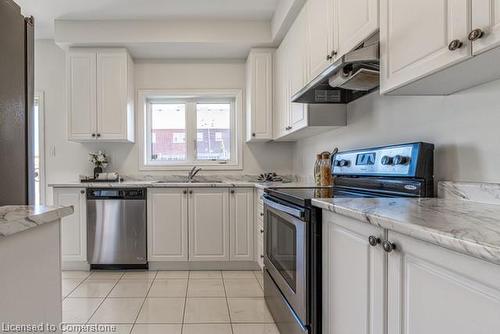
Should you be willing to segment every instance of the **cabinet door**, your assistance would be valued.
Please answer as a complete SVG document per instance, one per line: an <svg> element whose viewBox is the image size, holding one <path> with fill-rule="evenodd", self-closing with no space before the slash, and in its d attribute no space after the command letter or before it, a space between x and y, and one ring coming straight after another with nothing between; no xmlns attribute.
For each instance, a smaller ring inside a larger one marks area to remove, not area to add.
<svg viewBox="0 0 500 334"><path fill-rule="evenodd" d="M307 14L307 35L308 41L307 45L308 57L308 75L307 80L309 81L313 79L324 69L331 63L328 57L334 49L333 44L333 32L332 9L332 0L308 0L305 5Z"/></svg>
<svg viewBox="0 0 500 334"><path fill-rule="evenodd" d="M97 55L97 136L103 140L127 140L127 116L128 72L127 68L128 56L125 51L105 50L100 50Z"/></svg>
<svg viewBox="0 0 500 334"><path fill-rule="evenodd" d="M254 223L254 204L253 200L254 194L253 189L241 188L230 190L229 200L230 216L229 222L230 238L230 261L236 261L241 260L246 261L250 261L254 260L254 236L255 232Z"/></svg>
<svg viewBox="0 0 500 334"><path fill-rule="evenodd" d="M148 189L148 199L147 203L148 217L147 223L148 231L148 261L188 261L188 220L187 189L172 188L170 189Z"/></svg>
<svg viewBox="0 0 500 334"><path fill-rule="evenodd" d="M278 138L284 135L288 130L288 118L289 112L288 112L290 103L288 102L289 92L289 83L287 70L288 52L287 43L288 41L286 37L285 38L275 53L275 88L274 113L273 111L274 119L274 137Z"/></svg>
<svg viewBox="0 0 500 334"><path fill-rule="evenodd" d="M473 54L476 55L496 47L500 46L500 0L472 0L472 29L480 29L485 33L482 37L473 42Z"/></svg>
<svg viewBox="0 0 500 334"><path fill-rule="evenodd" d="M307 12L304 8L297 17L288 33L289 37L288 54L289 59L288 68L290 87L290 96L288 102L290 104L289 111L289 123L290 131L295 131L307 126L307 104L295 103L291 102L291 97L297 92L304 87L306 80L306 54L305 56L307 34L306 25L306 16Z"/></svg>
<svg viewBox="0 0 500 334"><path fill-rule="evenodd" d="M379 4L378 0L333 0L334 6L333 10L334 16L334 43L337 53L336 59L358 46L362 41L375 33L379 27L379 17L378 12Z"/></svg>
<svg viewBox="0 0 500 334"><path fill-rule="evenodd" d="M67 56L67 97L68 119L68 140L82 141L95 139L96 129L96 53L93 51L73 51L69 50Z"/></svg>
<svg viewBox="0 0 500 334"><path fill-rule="evenodd" d="M87 259L86 207L85 189L76 188L55 188L53 192L54 194L54 205L59 206L74 206L74 212L72 215L62 218L61 225L61 253L63 262L78 261L86 261Z"/></svg>
<svg viewBox="0 0 500 334"><path fill-rule="evenodd" d="M255 49L250 52L247 63L247 141L260 140L272 140L272 112L273 102L272 98L273 94L273 49Z"/></svg>
<svg viewBox="0 0 500 334"><path fill-rule="evenodd" d="M471 57L471 49L467 37L469 31L470 9L468 0L381 0L380 25L381 67L381 93L387 92ZM462 47L452 51L448 50L449 43L456 39L463 43Z"/></svg>
<svg viewBox="0 0 500 334"><path fill-rule="evenodd" d="M228 190L223 188L198 188L189 190L189 201L188 205L189 209L189 261L229 261L229 218L228 195Z"/></svg>
<svg viewBox="0 0 500 334"><path fill-rule="evenodd" d="M498 332L500 325L500 266L467 256L421 241L416 240L393 232L389 232L389 240L396 245L396 250L388 255L388 334L417 333L489 334Z"/></svg>
<svg viewBox="0 0 500 334"><path fill-rule="evenodd" d="M349 333L364 334L383 334L385 326L385 315L384 311L386 274L386 256L381 246L371 246L367 240L371 236L383 239L384 233L382 229L339 215L324 210L323 217L323 304L323 334L345 334Z"/></svg>

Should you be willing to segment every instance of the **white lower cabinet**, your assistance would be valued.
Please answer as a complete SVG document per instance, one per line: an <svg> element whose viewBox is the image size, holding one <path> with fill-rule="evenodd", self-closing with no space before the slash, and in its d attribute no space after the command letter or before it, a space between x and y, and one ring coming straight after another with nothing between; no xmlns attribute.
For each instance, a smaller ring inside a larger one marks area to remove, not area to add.
<svg viewBox="0 0 500 334"><path fill-rule="evenodd" d="M500 327L500 266L454 252L441 247L407 237L390 231L387 238L396 246L396 250L388 255L388 334L419 333L487 334L496 333Z"/></svg>
<svg viewBox="0 0 500 334"><path fill-rule="evenodd" d="M371 333L403 334L422 333L485 334L496 333L500 325L500 266L435 245L415 239L340 215L324 210L323 217L323 334L332 334ZM388 251L383 250L387 244L395 249ZM369 240L370 236L374 242L372 246Z"/></svg>
<svg viewBox="0 0 500 334"><path fill-rule="evenodd" d="M85 262L87 258L86 208L86 202L85 189L81 188L54 188L53 193L53 201L55 206L73 206L74 210L73 214L62 219L61 224L61 250L62 262Z"/></svg>
<svg viewBox="0 0 500 334"><path fill-rule="evenodd" d="M253 203L254 197L254 192L252 188L239 188L230 190L229 204L230 218L230 261L250 261L254 259L254 227L253 223L254 215L254 207Z"/></svg>
<svg viewBox="0 0 500 334"><path fill-rule="evenodd" d="M148 257L149 261L188 261L188 205L187 190L180 188L159 188L157 189L148 189L147 211Z"/></svg>
<svg viewBox="0 0 500 334"><path fill-rule="evenodd" d="M323 220L323 334L384 334L385 264L385 254L382 248L371 246L368 240L370 236L383 240L384 234L383 230L374 226L362 223L352 219L326 211L324 211Z"/></svg>
<svg viewBox="0 0 500 334"><path fill-rule="evenodd" d="M229 261L229 213L228 188L194 188L189 190L188 214L189 238L189 261Z"/></svg>

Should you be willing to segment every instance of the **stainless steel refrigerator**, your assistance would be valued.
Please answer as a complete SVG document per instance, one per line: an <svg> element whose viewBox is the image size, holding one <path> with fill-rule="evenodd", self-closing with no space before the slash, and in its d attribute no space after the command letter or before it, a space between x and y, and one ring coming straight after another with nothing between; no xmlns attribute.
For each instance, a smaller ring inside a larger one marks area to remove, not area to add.
<svg viewBox="0 0 500 334"><path fill-rule="evenodd" d="M14 204L28 204L34 201L34 165L32 149L34 90L34 30L32 17L24 17L19 6L11 0L0 0L0 206Z"/></svg>

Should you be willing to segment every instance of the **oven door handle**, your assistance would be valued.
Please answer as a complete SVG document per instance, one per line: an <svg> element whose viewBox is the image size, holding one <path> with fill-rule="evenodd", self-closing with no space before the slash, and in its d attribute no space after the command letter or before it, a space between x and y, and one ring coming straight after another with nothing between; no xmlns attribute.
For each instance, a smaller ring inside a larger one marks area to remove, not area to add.
<svg viewBox="0 0 500 334"><path fill-rule="evenodd" d="M263 200L264 204L270 207L279 211L284 212L300 219L303 220L305 216L305 210L296 208L278 203L269 199L269 198L264 197Z"/></svg>

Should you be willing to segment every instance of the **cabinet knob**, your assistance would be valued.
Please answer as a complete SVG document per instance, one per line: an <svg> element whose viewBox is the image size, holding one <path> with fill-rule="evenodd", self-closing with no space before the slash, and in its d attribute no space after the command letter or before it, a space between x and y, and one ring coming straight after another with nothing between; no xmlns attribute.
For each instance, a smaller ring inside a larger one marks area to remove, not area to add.
<svg viewBox="0 0 500 334"><path fill-rule="evenodd" d="M261 229L260 232L263 233L264 233L264 229Z"/></svg>
<svg viewBox="0 0 500 334"><path fill-rule="evenodd" d="M264 255L260 255L260 258L264 258Z"/></svg>
<svg viewBox="0 0 500 334"><path fill-rule="evenodd" d="M450 51L454 51L462 47L463 45L463 44L460 40L456 39L454 40L453 40L449 43L448 48Z"/></svg>
<svg viewBox="0 0 500 334"><path fill-rule="evenodd" d="M101 137L101 134L99 133L97 133L97 137Z"/></svg>
<svg viewBox="0 0 500 334"><path fill-rule="evenodd" d="M230 193L233 194L235 193L235 190L230 190Z"/></svg>
<svg viewBox="0 0 500 334"><path fill-rule="evenodd" d="M381 241L380 238L378 238L374 236L369 236L368 241L371 246L375 246L379 244L380 244Z"/></svg>
<svg viewBox="0 0 500 334"><path fill-rule="evenodd" d="M81 194L85 194L85 190L81 190L80 192Z"/></svg>
<svg viewBox="0 0 500 334"><path fill-rule="evenodd" d="M190 189L189 194L192 194L194 192L191 190Z"/></svg>
<svg viewBox="0 0 500 334"><path fill-rule="evenodd" d="M292 129L292 127L290 126L288 126L284 129L287 131Z"/></svg>
<svg viewBox="0 0 500 334"><path fill-rule="evenodd" d="M185 190L184 189L183 194L187 194L187 190Z"/></svg>
<svg viewBox="0 0 500 334"><path fill-rule="evenodd" d="M396 245L387 240L385 240L382 244L382 246L385 252L389 253L396 249Z"/></svg>
<svg viewBox="0 0 500 334"><path fill-rule="evenodd" d="M263 211L262 213L261 211L260 216L262 216L263 218L264 214Z"/></svg>
<svg viewBox="0 0 500 334"><path fill-rule="evenodd" d="M252 137L256 137L256 133L252 133Z"/></svg>
<svg viewBox="0 0 500 334"><path fill-rule="evenodd" d="M92 133L91 136L94 137L97 135L94 133Z"/></svg>
<svg viewBox="0 0 500 334"><path fill-rule="evenodd" d="M484 35L484 31L482 29L478 28L471 31L468 36L468 40L473 41L474 41L483 37Z"/></svg>

